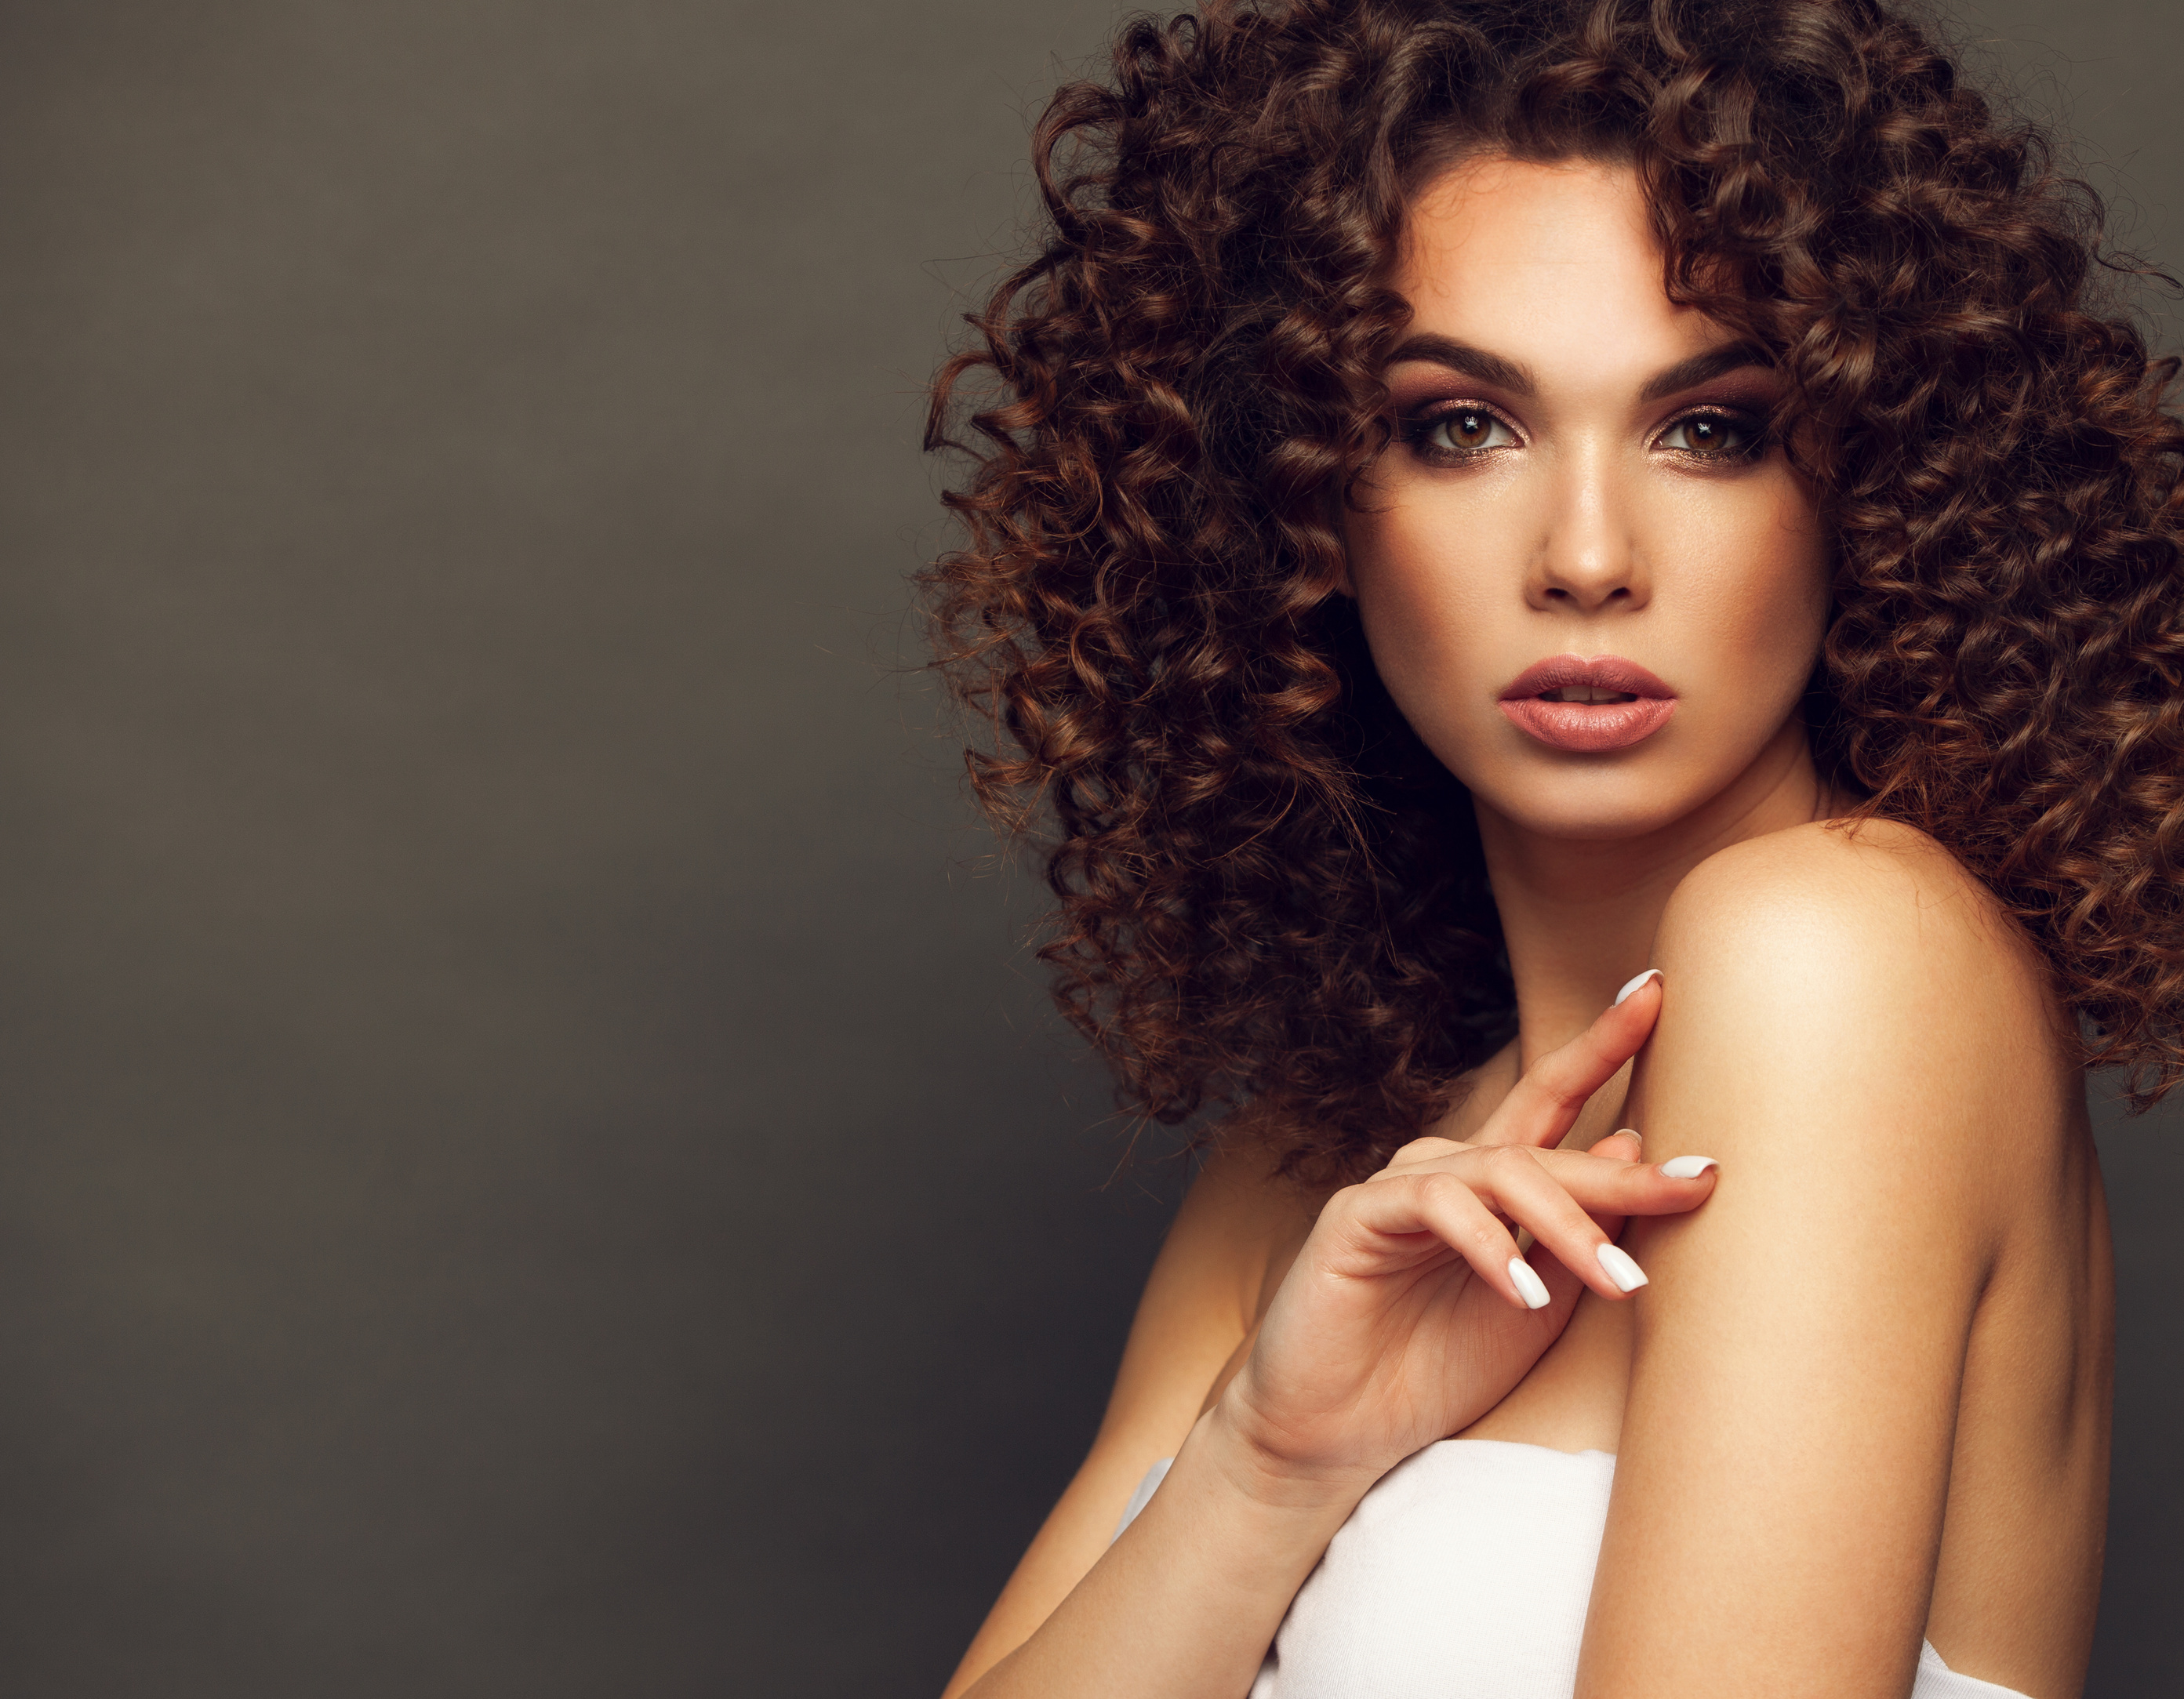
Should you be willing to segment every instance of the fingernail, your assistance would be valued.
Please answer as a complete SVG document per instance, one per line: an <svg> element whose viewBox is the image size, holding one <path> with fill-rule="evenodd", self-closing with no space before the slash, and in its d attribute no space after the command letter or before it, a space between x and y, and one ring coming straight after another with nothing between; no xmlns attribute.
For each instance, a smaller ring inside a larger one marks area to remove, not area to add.
<svg viewBox="0 0 2184 1699"><path fill-rule="evenodd" d="M1648 1284L1648 1278L1634 1260L1617 1245L1604 1242L1597 1248L1596 1257L1603 1270L1619 1290L1628 1293Z"/></svg>
<svg viewBox="0 0 2184 1699"><path fill-rule="evenodd" d="M1659 969L1649 968L1630 980L1620 989L1614 1000L1614 1005L1618 1005L1634 994L1650 979L1662 978Z"/></svg>
<svg viewBox="0 0 2184 1699"><path fill-rule="evenodd" d="M1507 1269L1513 1283L1529 1308L1535 1310L1548 1306L1552 1296L1542 1279L1521 1256L1509 1260Z"/></svg>
<svg viewBox="0 0 2184 1699"><path fill-rule="evenodd" d="M1613 1136L1630 1138L1642 1147L1642 1136L1636 1129L1626 1128L1619 1129Z"/></svg>
<svg viewBox="0 0 2184 1699"><path fill-rule="evenodd" d="M1696 1156L1683 1156L1660 1164L1660 1173L1669 1178L1679 1179L1696 1178L1708 1169L1719 1167L1715 1158Z"/></svg>

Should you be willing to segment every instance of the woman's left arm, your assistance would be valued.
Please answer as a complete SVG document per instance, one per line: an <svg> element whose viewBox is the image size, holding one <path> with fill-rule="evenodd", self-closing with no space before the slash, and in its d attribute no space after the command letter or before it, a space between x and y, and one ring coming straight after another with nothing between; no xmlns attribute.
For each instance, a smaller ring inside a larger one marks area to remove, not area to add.
<svg viewBox="0 0 2184 1699"><path fill-rule="evenodd" d="M1809 828L1747 844L1705 864L1678 890L1658 946L1667 1000L1633 1095L1651 1157L1698 1151L1720 1159L1722 1178L1706 1211L1635 1227L1626 1242L1648 1272L1613 1495L1576 1685L1580 1699L1901 1699L1911 1691L1938 1558L1968 1335L2008 1220L2009 1188L2035 1178L2052 1139L2013 1138L2052 1112L2063 1051L2031 956L1957 865L1915 834L1881 827L1857 839Z"/></svg>

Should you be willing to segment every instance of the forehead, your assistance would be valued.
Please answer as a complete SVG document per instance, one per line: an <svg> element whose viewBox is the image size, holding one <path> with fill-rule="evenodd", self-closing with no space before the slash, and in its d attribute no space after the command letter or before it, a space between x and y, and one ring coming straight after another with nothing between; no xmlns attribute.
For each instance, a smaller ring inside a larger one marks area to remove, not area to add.
<svg viewBox="0 0 2184 1699"><path fill-rule="evenodd" d="M1490 157L1460 164L1431 182L1416 198L1407 221L1394 281L1414 310L1413 326L1535 363L1553 364L1556 348L1582 362L1621 353L1615 364L1655 365L1719 341L1722 331L1693 309L1671 304L1663 288L1663 257L1635 171L1628 166L1582 160L1544 164Z"/></svg>

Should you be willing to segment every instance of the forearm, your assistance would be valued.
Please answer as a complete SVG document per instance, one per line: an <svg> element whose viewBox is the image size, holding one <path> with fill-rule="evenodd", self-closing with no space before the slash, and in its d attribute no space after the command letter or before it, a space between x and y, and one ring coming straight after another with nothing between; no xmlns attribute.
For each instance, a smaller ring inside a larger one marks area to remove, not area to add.
<svg viewBox="0 0 2184 1699"><path fill-rule="evenodd" d="M977 1680L961 1699L1110 1699L1116 1692L1157 1699L1239 1699L1246 1692L1290 1601L1371 1481L1367 1475L1301 1481L1271 1469L1224 1423L1217 1409L1201 1418L1150 1503L1029 1640Z"/></svg>

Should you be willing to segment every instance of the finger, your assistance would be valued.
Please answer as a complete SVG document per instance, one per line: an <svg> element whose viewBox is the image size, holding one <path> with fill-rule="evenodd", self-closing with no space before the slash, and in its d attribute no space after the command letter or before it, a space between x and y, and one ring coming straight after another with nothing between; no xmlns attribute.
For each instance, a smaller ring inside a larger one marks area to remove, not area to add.
<svg viewBox="0 0 2184 1699"><path fill-rule="evenodd" d="M1374 1180L1384 1179L1420 1163L1434 1161L1455 1154L1465 1148L1460 1142L1434 1135L1428 1135L1411 1141L1397 1149L1390 1157L1385 1167L1368 1178Z"/></svg>
<svg viewBox="0 0 2184 1699"><path fill-rule="evenodd" d="M1628 1215L1680 1213L1696 1207L1710 1196L1719 1168L1708 1158L1687 1158L1656 1167L1573 1152L1535 1151L1517 1145L1479 1151L1462 1171L1466 1182L1490 1208L1514 1223L1591 1289L1609 1298L1620 1297L1647 1283L1643 1269L1614 1243Z"/></svg>
<svg viewBox="0 0 2184 1699"><path fill-rule="evenodd" d="M1475 1195L1497 1213L1518 1223L1585 1285L1610 1300L1618 1300L1647 1283L1643 1271L1547 1170L1538 1153L1519 1146L1503 1146L1479 1154L1469 1184Z"/></svg>
<svg viewBox="0 0 2184 1699"><path fill-rule="evenodd" d="M1471 1143L1479 1145L1524 1145L1546 1149L1561 1142L1588 1099L1643 1046L1663 1003L1661 980L1657 974L1604 1011L1583 1033L1542 1057L1527 1070Z"/></svg>
<svg viewBox="0 0 2184 1699"><path fill-rule="evenodd" d="M1614 1161L1634 1162L1642 1161L1642 1138L1635 1129L1624 1128L1609 1135L1596 1143L1586 1154ZM1618 1239L1626 1218L1621 1215L1595 1209L1587 1212L1604 1234L1611 1239Z"/></svg>
<svg viewBox="0 0 2184 1699"><path fill-rule="evenodd" d="M1656 1165L1598 1155L1596 1151L1524 1150L1533 1165L1586 1211L1622 1216L1674 1214L1696 1208L1710 1196L1719 1177L1719 1164L1704 1156L1685 1157ZM1479 1178L1459 1161L1450 1165L1468 1183L1480 1185ZM1478 1152L1476 1160L1506 1150L1521 1150L1525 1147L1507 1146Z"/></svg>
<svg viewBox="0 0 2184 1699"><path fill-rule="evenodd" d="M1537 1150L1518 1145L1450 1145L1450 1154L1402 1172L1384 1171L1370 1178L1373 1183L1413 1179L1422 1173L1446 1172L1474 1188L1489 1189L1490 1175L1500 1171L1494 1160L1515 1152L1568 1193L1581 1209L1599 1215L1663 1215L1688 1212L1706 1200L1717 1182L1719 1165L1711 1157L1686 1155L1657 1165L1636 1161L1618 1153L1632 1149L1637 1135L1626 1131L1604 1139L1591 1150Z"/></svg>
<svg viewBox="0 0 2184 1699"><path fill-rule="evenodd" d="M1379 1247L1371 1241L1407 1240L1426 1233L1468 1263L1475 1273L1516 1307L1538 1310L1552 1301L1543 1280L1524 1261L1508 1228L1466 1184L1445 1170L1429 1170L1390 1178L1383 1184L1356 1186L1341 1195L1346 1204L1345 1235L1369 1255Z"/></svg>

